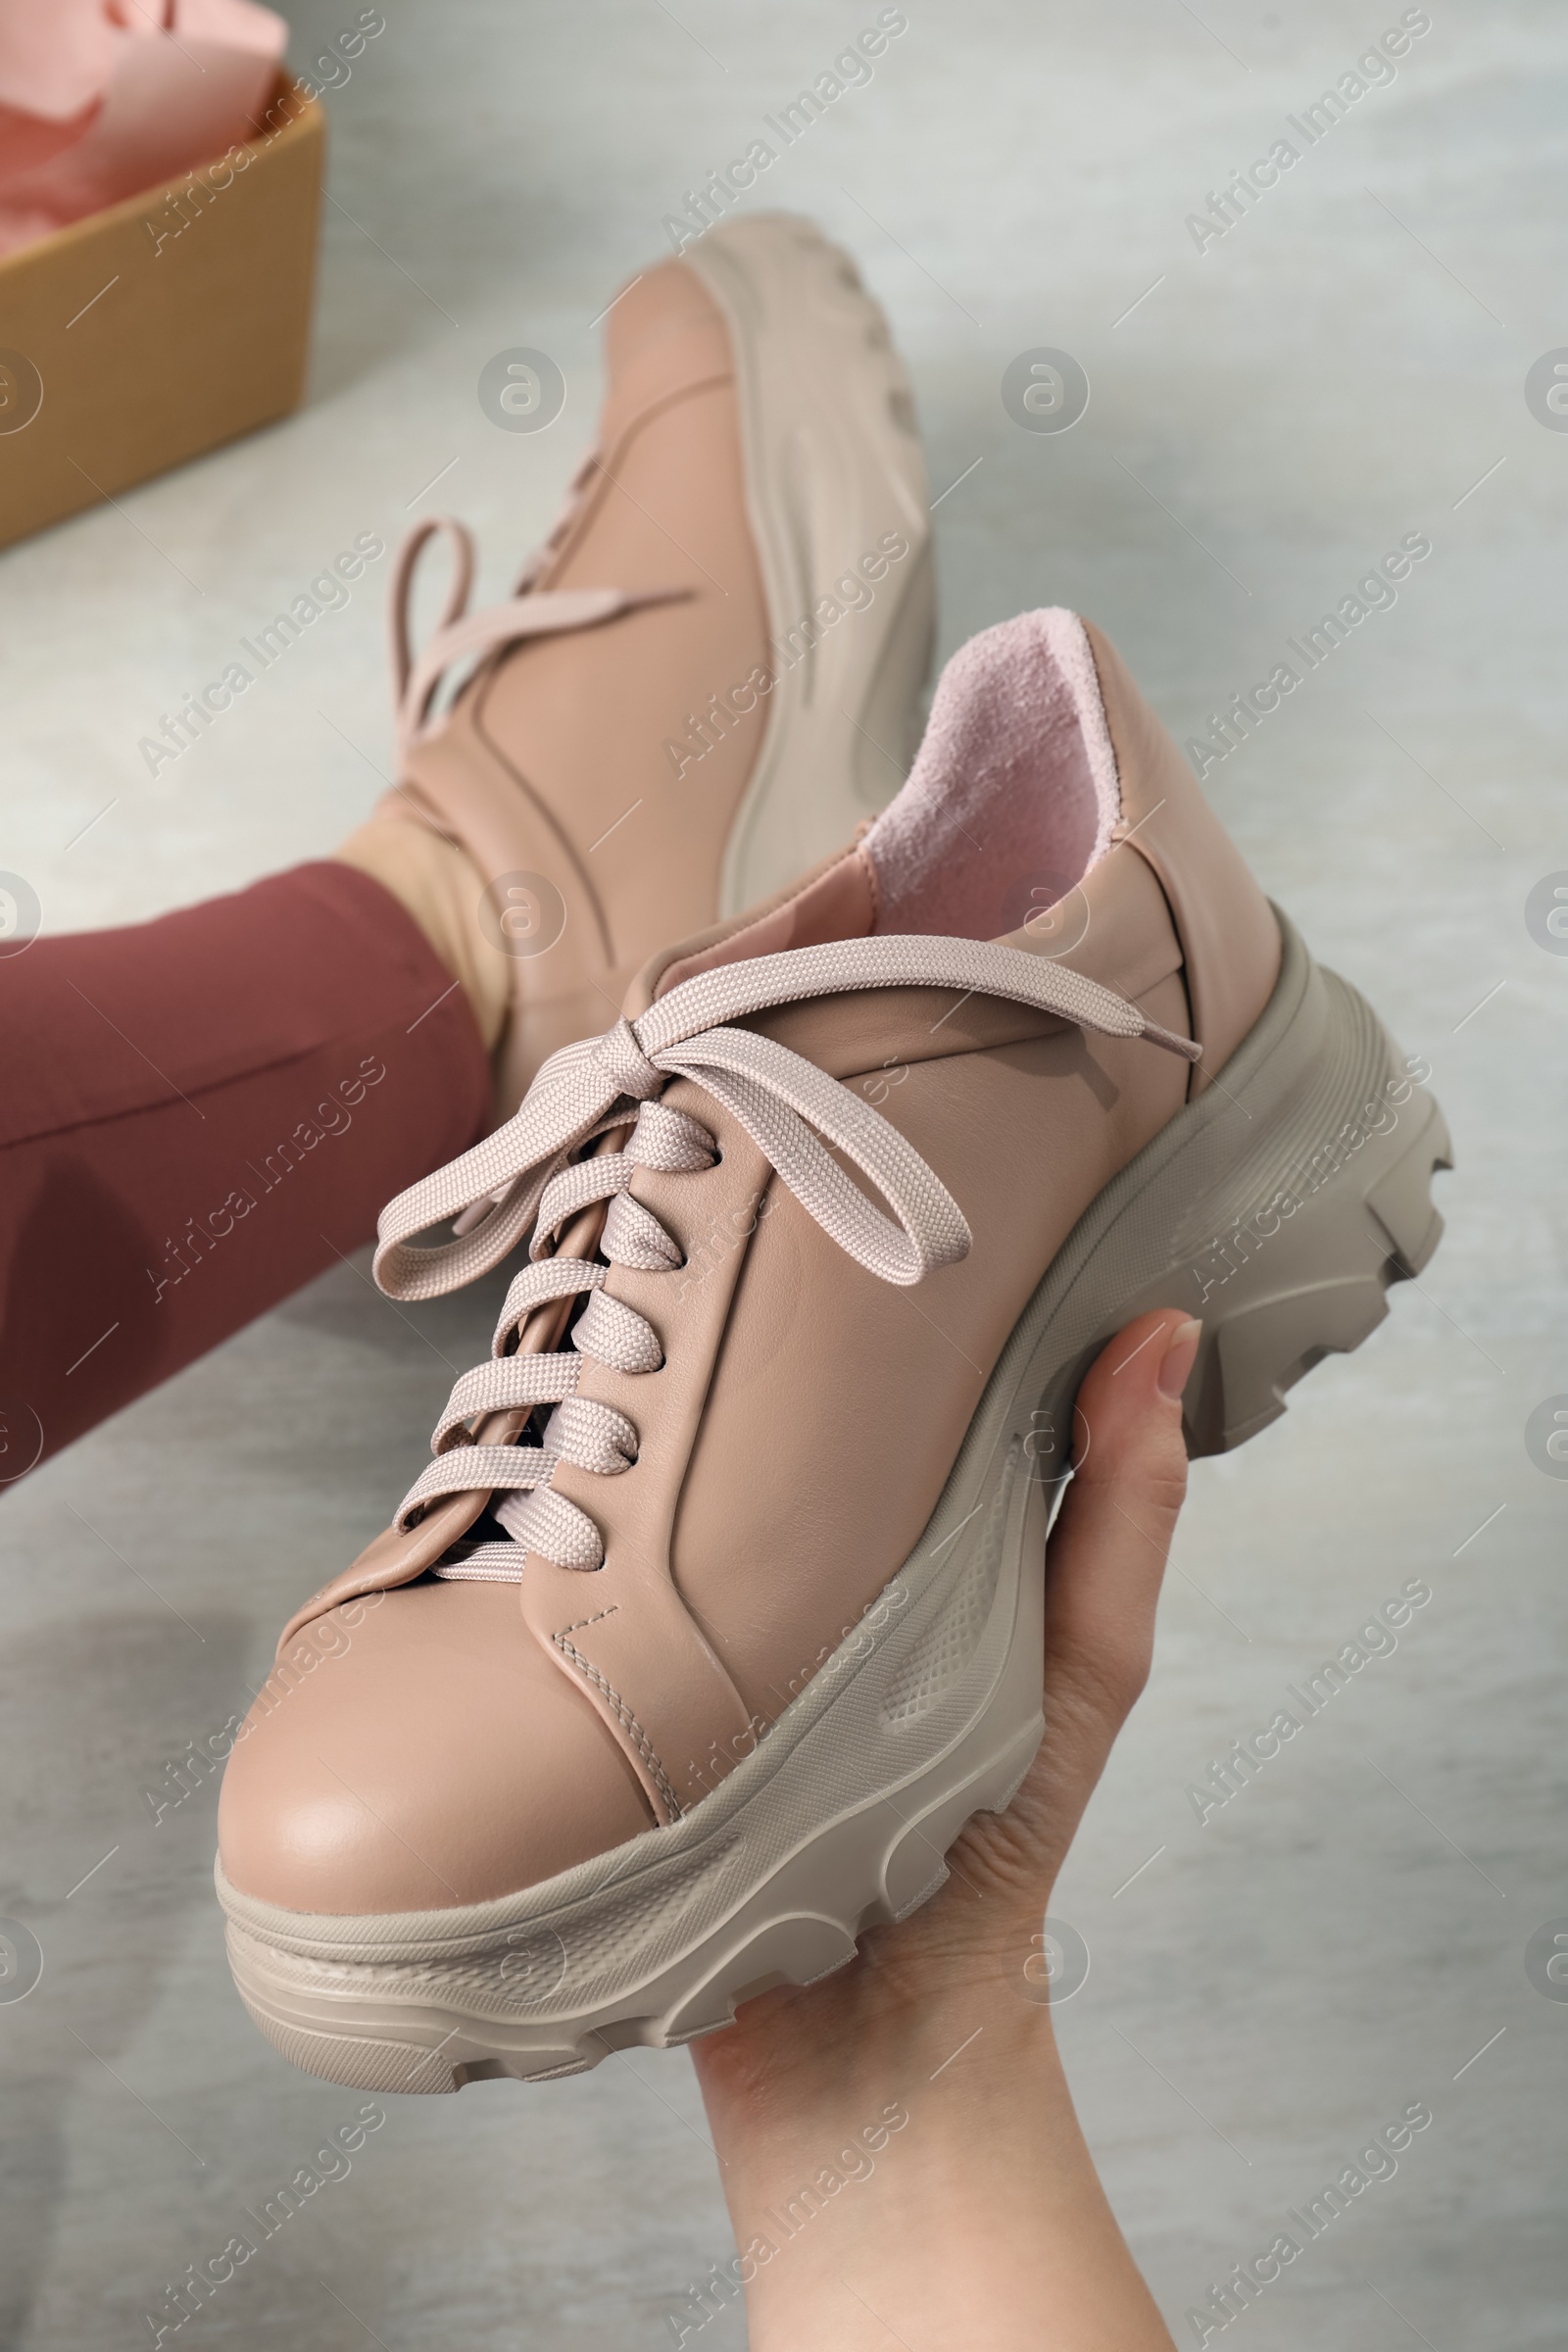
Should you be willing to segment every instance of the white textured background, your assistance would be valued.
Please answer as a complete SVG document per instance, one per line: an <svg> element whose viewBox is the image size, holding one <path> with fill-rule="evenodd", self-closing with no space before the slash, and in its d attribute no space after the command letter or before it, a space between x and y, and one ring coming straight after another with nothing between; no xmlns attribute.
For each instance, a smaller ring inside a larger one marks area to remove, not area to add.
<svg viewBox="0 0 1568 2352"><path fill-rule="evenodd" d="M1434 546L1402 590L1208 784L1264 883L1432 1067L1459 1148L1444 1250L1360 1354L1315 1372L1274 1430L1194 1478L1152 1687L1115 1759L1057 1900L1095 1963L1061 2022L1075 2090L1123 2224L1184 2343L1184 2310L1414 2098L1435 2124L1230 2333L1262 2352L1559 2347L1568 2335L1568 2011L1526 1980L1526 1940L1568 1907L1561 1697L1567 1493L1526 1458L1524 1421L1568 1381L1563 1330L1565 960L1526 933L1526 893L1568 861L1562 776L1567 442L1526 410L1526 369L1568 337L1562 199L1568 24L1528 0L1432 0L1433 30L1246 220L1200 257L1183 219L1401 15L1398 2L910 0L908 32L764 178L760 197L813 213L857 251L909 356L937 491L944 649L1030 603L1068 602L1106 625L1181 738L1408 530ZM596 312L661 243L660 218L876 15L863 6L599 0L573 9L386 0L388 26L336 94L311 396L292 421L1 556L3 864L33 882L51 930L133 919L323 851L368 808L390 749L378 570L179 761L149 780L136 741L356 534L450 506L479 527L489 596L551 514L598 402ZM44 1984L0 2019L4 2338L30 2352L97 2352L149 2339L143 2315L358 2104L292 2073L255 2035L228 1984L210 1886L211 1797L152 1828L141 1791L263 1674L277 1623L364 1539L404 1484L450 1374L483 1350L488 1302L471 1297L400 1320L345 1269L56 1462L4 1505L0 1911L31 1922L49 1956ZM575 2082L402 2105L359 2159L172 2342L568 2352L671 2341L664 2314L729 2242L686 2059L639 2052ZM1202 1830L1184 1788L1410 1576L1434 1590L1401 1642ZM484 360L516 343L544 347L566 372L566 415L538 437L495 431L473 396ZM1035 345L1066 347L1094 385L1088 416L1060 437L1020 432L998 398L1006 362ZM297 67L357 12L295 0Z"/></svg>

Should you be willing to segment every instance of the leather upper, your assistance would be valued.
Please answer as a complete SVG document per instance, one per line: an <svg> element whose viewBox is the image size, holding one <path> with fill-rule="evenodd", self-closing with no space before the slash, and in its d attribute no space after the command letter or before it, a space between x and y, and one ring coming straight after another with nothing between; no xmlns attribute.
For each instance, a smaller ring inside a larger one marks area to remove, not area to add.
<svg viewBox="0 0 1568 2352"><path fill-rule="evenodd" d="M395 1581L466 1525L457 1496L435 1530L384 1538L314 1608L366 1582L393 1583L337 1656L252 1728L230 1761L219 1821L225 1873L240 1889L297 1911L393 1911L483 1899L533 1885L700 1800L787 1704L903 1562L931 1513L992 1366L1044 1271L1088 1204L1182 1106L1189 1065L1141 1042L1099 1036L1002 999L904 986L805 1001L747 1022L858 1088L914 1145L957 1200L974 1236L969 1255L907 1290L874 1280L826 1238L737 1121L692 1080L674 1079L662 1099L710 1130L719 1156L700 1173L639 1169L631 1189L680 1246L685 1265L658 1273L612 1264L603 1288L646 1317L663 1351L660 1370L630 1374L585 1360L578 1394L622 1411L638 1431L637 1460L615 1478L560 1465L554 1482L603 1532L605 1565L585 1574L529 1554L521 1587ZM1095 638L1123 793L1123 837L1082 884L1088 929L1062 963L1114 988L1178 1035L1199 1031L1219 1065L1267 1003L1278 958L1278 933L1264 900L1102 639ZM665 986L743 947L759 953L875 921L874 879L854 848L764 908L662 952L631 982L625 1010L637 1017ZM1045 954L1028 930L1006 944Z"/></svg>

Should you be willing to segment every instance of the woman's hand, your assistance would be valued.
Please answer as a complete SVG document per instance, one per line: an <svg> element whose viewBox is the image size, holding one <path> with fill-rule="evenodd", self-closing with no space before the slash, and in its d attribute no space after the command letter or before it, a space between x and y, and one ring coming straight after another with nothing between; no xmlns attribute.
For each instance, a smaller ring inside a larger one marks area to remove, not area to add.
<svg viewBox="0 0 1568 2352"><path fill-rule="evenodd" d="M995 2352L1058 2345L1073 2352L1142 2352L1170 2340L1119 2234L1079 2132L1056 2057L1049 2008L1031 2000L1023 1965L1038 1943L1053 1886L1115 1739L1148 1676L1163 1564L1187 1484L1179 1399L1196 1354L1200 1327L1168 1309L1140 1318L1104 1349L1083 1382L1075 1411L1075 1475L1050 1542L1046 1584L1045 1740L1006 1814L976 1816L949 1854L949 1883L909 1920L866 1934L857 1961L813 1987L778 1989L745 2006L734 2027L693 2049L724 2174L756 2352L861 2352L861 2347L982 2345ZM687 2343L705 2323L695 2303Z"/></svg>

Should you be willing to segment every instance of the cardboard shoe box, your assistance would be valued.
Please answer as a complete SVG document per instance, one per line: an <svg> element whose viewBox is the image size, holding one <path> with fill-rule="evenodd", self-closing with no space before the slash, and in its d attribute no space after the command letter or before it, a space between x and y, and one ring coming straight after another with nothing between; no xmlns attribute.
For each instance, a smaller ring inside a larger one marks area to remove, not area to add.
<svg viewBox="0 0 1568 2352"><path fill-rule="evenodd" d="M258 136L181 178L90 216L0 261L0 546L4 546L289 413L303 397L326 130L321 107L281 76Z"/></svg>

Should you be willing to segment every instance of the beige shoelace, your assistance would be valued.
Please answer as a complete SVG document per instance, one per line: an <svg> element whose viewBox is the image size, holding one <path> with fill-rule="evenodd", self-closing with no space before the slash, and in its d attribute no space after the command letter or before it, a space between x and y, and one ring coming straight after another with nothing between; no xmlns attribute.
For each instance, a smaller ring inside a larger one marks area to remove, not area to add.
<svg viewBox="0 0 1568 2352"><path fill-rule="evenodd" d="M466 612L474 566L473 538L466 526L452 516L426 517L406 535L398 551L390 590L390 639L396 711L396 741L399 765L431 724L431 710L446 674L457 664L525 638L592 626L644 607L683 599L692 592L683 587L638 592L615 589L537 590L532 585L567 533L601 462L595 453L580 467L547 538L526 563L510 601ZM423 551L436 536L446 537L453 551L453 568L439 622L416 659L412 649L411 610L414 581Z"/></svg>
<svg viewBox="0 0 1568 2352"><path fill-rule="evenodd" d="M691 1079L740 1123L808 1212L850 1256L885 1282L906 1286L966 1255L972 1236L957 1203L909 1142L859 1095L773 1039L727 1024L769 1007L830 994L884 987L936 987L1007 999L1105 1035L1144 1039L1194 1061L1201 1048L1147 1019L1131 1002L1056 963L1003 945L925 935L858 939L755 957L681 983L639 1017L549 1057L513 1119L466 1153L395 1199L380 1217L375 1280L394 1298L422 1299L445 1294L494 1267L532 1225L528 1264L510 1285L488 1361L459 1379L432 1438L433 1460L403 1498L394 1525L405 1531L439 1497L486 1489L505 1497L491 1508L511 1540L479 1544L436 1575L518 1582L528 1549L566 1568L597 1569L605 1552L595 1522L551 1485L559 1461L611 1477L636 1461L638 1431L623 1412L576 1394L583 1356L632 1375L656 1371L665 1358L648 1319L603 1290L610 1265L675 1271L684 1263L678 1245L628 1190L639 1167L690 1173L712 1165L717 1146L700 1121L656 1100L671 1077ZM566 1349L514 1353L529 1316L549 1302L588 1295ZM468 1424L493 1412L554 1405L541 1445L478 1443ZM596 1202L609 1201L597 1261L551 1254L562 1226ZM886 1217L831 1157L833 1145L892 1208ZM624 1148L576 1156L598 1139L630 1126ZM413 1238L450 1219L455 1238L432 1248Z"/></svg>

